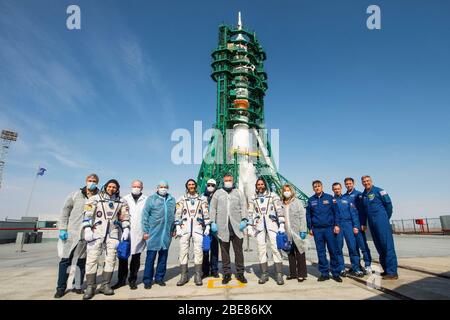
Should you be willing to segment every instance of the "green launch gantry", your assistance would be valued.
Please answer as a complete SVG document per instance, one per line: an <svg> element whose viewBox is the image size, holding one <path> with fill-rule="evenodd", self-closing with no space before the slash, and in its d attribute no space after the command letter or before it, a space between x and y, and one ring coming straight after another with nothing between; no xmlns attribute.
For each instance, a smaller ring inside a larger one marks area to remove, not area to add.
<svg viewBox="0 0 450 320"><path fill-rule="evenodd" d="M264 69L264 62L266 55L257 38L255 33L243 28L239 14L238 26L234 27L223 24L219 26L218 47L212 53L213 61L211 65L213 70L211 76L217 84L217 95L216 122L213 126L214 130L198 174L197 182L201 192L205 191L207 180L213 178L221 185L224 174L232 174L237 184L239 180L239 158L244 157L253 164L256 176L264 179L272 190L281 195L281 189L284 184L290 184L294 189L298 197L306 207L307 196L279 173L275 166L264 120L264 98L267 88L267 75ZM253 140L251 148L244 150L236 149L233 143L233 129L243 127L252 134Z"/></svg>

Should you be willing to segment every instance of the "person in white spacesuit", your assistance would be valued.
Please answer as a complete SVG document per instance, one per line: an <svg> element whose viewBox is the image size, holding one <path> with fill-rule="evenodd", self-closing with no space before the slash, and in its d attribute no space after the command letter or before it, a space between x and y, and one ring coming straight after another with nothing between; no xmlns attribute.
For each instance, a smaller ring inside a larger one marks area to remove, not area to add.
<svg viewBox="0 0 450 320"><path fill-rule="evenodd" d="M202 247L203 241L203 236L209 235L210 227L210 222L207 199L197 192L197 184L195 180L189 179L185 185L187 193L178 199L176 206L176 214L175 218L176 236L180 238L180 247L179 258L181 273L180 279L177 283L177 286L182 286L188 282L188 256L190 242L192 238L194 249L194 254L195 272L194 281L196 285L202 286L202 273L203 251Z"/></svg>
<svg viewBox="0 0 450 320"><path fill-rule="evenodd" d="M103 281L101 286L99 292L108 295L113 295L114 291L111 287L111 280L116 261L117 246L121 240L127 240L130 232L129 209L125 200L120 197L120 184L115 180L111 178L103 187L101 192L91 198L86 202L83 222L84 232L84 237L87 242L86 278L87 286L83 299L90 299L95 295L96 285L96 276L100 258L105 250L105 262L102 275Z"/></svg>
<svg viewBox="0 0 450 320"><path fill-rule="evenodd" d="M249 202L249 212L250 222L247 230L250 235L254 235L257 241L258 255L262 274L258 282L260 284L266 283L269 279L268 274L267 251L267 244L270 245L275 266L276 276L276 282L280 285L284 284L282 269L282 259L281 254L277 247L276 237L278 232L285 233L284 221L285 222L280 199L278 195L268 190L265 180L260 178L256 181L256 192Z"/></svg>

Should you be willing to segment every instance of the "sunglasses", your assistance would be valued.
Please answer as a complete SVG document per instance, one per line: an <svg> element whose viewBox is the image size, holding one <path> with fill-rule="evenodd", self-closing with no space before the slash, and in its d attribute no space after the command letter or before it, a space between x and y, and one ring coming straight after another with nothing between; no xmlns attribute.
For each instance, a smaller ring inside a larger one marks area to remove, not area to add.
<svg viewBox="0 0 450 320"><path fill-rule="evenodd" d="M207 184L207 187L215 187L215 184Z"/></svg>

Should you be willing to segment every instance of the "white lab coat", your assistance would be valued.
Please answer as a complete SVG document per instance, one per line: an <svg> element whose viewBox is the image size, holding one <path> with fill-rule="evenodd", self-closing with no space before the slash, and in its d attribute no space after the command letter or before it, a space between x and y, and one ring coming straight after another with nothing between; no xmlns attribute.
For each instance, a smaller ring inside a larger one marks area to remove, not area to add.
<svg viewBox="0 0 450 320"><path fill-rule="evenodd" d="M131 194L127 194L124 198L129 206L130 222L130 234L131 250L131 254L135 254L143 252L146 246L146 241L142 239L144 234L142 226L142 212L147 199L146 195L142 194L136 204L136 202Z"/></svg>

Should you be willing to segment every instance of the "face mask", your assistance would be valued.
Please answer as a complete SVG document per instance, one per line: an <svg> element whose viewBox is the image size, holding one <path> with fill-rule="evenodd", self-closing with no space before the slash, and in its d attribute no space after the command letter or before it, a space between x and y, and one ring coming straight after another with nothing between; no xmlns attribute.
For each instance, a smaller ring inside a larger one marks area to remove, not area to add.
<svg viewBox="0 0 450 320"><path fill-rule="evenodd" d="M224 182L224 187L227 189L231 189L233 187L233 183L231 182Z"/></svg>
<svg viewBox="0 0 450 320"><path fill-rule="evenodd" d="M207 191L211 193L214 192L215 188L211 186L209 187L207 187Z"/></svg>
<svg viewBox="0 0 450 320"><path fill-rule="evenodd" d="M139 195L141 192L141 188L139 188L136 187L131 189L132 191L130 192L134 195Z"/></svg>
<svg viewBox="0 0 450 320"><path fill-rule="evenodd" d="M87 184L87 188L88 190L93 191L97 188L97 184L94 182L88 182Z"/></svg>
<svg viewBox="0 0 450 320"><path fill-rule="evenodd" d="M286 198L290 198L292 194L291 193L290 191L287 191L283 192L284 197Z"/></svg>
<svg viewBox="0 0 450 320"><path fill-rule="evenodd" d="M161 196L165 196L168 192L168 189L166 188L160 188L159 187L158 192Z"/></svg>

